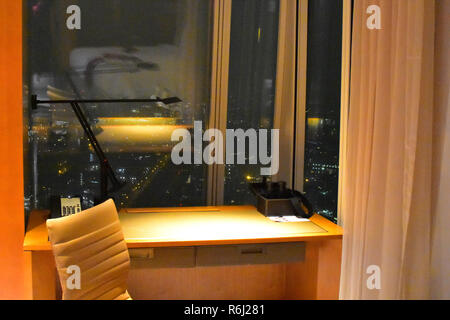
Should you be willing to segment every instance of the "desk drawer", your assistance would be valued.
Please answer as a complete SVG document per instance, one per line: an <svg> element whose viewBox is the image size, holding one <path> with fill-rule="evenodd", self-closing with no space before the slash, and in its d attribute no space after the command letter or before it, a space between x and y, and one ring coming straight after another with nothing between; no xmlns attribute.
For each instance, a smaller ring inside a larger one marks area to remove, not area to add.
<svg viewBox="0 0 450 320"><path fill-rule="evenodd" d="M254 244L244 245L230 245L197 247L196 264L198 266L238 265L261 264L276 264L294 262L299 262L304 260L305 250L305 244L302 242L297 242L293 243Z"/></svg>
<svg viewBox="0 0 450 320"><path fill-rule="evenodd" d="M195 267L195 247L172 247L170 248L153 248L133 249L129 249L131 261L131 268L178 268Z"/></svg>

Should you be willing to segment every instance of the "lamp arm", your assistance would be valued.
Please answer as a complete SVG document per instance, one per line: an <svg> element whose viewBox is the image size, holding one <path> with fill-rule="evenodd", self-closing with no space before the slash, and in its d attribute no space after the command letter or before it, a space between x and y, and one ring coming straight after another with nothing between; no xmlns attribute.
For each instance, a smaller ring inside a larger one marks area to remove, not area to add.
<svg viewBox="0 0 450 320"><path fill-rule="evenodd" d="M120 188L123 184L117 179L111 166L100 145L87 120L78 103L72 101L71 106L85 133L95 152L100 162L101 170L101 201L106 201L108 197L108 177L111 181L113 186L113 190Z"/></svg>

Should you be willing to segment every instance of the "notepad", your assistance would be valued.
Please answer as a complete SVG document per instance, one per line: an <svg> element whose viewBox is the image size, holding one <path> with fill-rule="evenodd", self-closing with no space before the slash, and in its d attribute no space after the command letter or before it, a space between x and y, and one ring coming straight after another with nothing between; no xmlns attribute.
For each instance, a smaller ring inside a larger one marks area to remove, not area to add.
<svg viewBox="0 0 450 320"><path fill-rule="evenodd" d="M300 218L296 216L270 216L269 219L275 222L305 222L310 221L309 219L305 218Z"/></svg>

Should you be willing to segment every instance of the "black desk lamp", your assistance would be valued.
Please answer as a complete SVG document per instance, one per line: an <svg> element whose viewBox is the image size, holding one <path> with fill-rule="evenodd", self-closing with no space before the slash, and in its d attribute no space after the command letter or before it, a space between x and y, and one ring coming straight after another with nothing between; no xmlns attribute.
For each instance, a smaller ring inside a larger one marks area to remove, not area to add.
<svg viewBox="0 0 450 320"><path fill-rule="evenodd" d="M31 95L31 107L34 111L41 104L70 104L87 137L100 161L101 172L100 176L101 180L101 187L100 202L107 201L109 192L115 192L125 185L125 183L118 180L110 164L92 130L79 104L82 103L141 103L160 102L166 105L182 102L182 100L176 97L172 97L164 99L157 98L155 99L122 99L100 100L84 100L80 99L76 100L38 100L36 95ZM112 188L108 190L108 178L112 184Z"/></svg>

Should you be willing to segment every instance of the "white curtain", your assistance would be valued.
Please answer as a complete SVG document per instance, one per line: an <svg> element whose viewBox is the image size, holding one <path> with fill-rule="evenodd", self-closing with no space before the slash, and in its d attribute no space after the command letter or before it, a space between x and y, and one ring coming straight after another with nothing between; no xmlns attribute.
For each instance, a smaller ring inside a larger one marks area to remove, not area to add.
<svg viewBox="0 0 450 320"><path fill-rule="evenodd" d="M430 265L431 179L433 92L434 0L356 0L354 10L350 106L347 137L347 151L344 156L345 166L343 178L341 217L344 230L343 257L340 298L345 299L424 299L429 297ZM367 8L372 5L380 6L381 29L368 29L366 20L372 15L367 13ZM370 284L375 285L378 267L381 288L373 288Z"/></svg>

